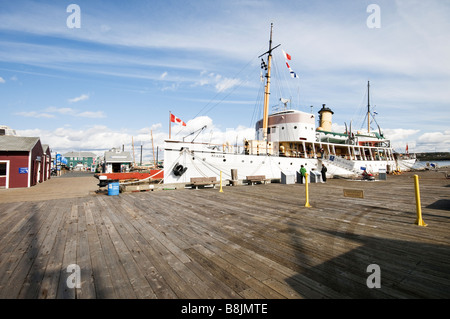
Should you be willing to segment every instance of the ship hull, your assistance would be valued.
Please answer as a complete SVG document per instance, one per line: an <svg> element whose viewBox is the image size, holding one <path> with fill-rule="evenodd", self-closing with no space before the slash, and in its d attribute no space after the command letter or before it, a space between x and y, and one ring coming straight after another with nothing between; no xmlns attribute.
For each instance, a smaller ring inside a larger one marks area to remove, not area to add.
<svg viewBox="0 0 450 319"><path fill-rule="evenodd" d="M175 183L189 183L191 178L198 177L215 177L219 180L221 171L223 180L232 180L231 170L237 170L237 180L245 180L248 176L263 175L268 179L280 179L282 174L289 175L295 175L303 164L308 172L321 170L323 163L327 168L327 176L354 177L359 176L365 170L376 175L380 169L390 172L396 168L395 160L349 160L334 156L326 156L322 158L307 158L285 157L266 155L247 155L240 153L225 152L211 149L211 145L166 141L164 155L164 183L170 184ZM174 167L181 166L187 169L180 175L174 171Z"/></svg>
<svg viewBox="0 0 450 319"><path fill-rule="evenodd" d="M399 170L404 171L408 171L412 170L417 160L418 159L412 158L414 159L398 159L397 162L397 166Z"/></svg>

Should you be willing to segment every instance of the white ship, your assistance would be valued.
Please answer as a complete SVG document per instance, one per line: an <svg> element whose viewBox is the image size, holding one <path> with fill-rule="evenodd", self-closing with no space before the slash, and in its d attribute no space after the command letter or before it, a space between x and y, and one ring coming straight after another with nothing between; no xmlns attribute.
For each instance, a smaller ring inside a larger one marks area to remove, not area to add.
<svg viewBox="0 0 450 319"><path fill-rule="evenodd" d="M378 127L378 131L370 131L370 119L371 115L369 97L367 114L368 126L367 131L351 132L351 128L345 132L337 133L331 130L333 111L324 104L318 113L319 127L316 127L316 116L311 113L288 109L270 114L268 110L270 91L272 52L276 47L272 49L272 30L271 28L269 50L261 56L267 56L265 83L264 110L262 119L256 123L256 135L254 140L244 140L244 147L233 147L227 143L223 145L167 140L164 146L164 183L190 183L191 178L210 177L222 178L228 180L246 180L248 176L263 176L267 179L281 179L282 174L295 176L303 164L309 173L320 172L323 165L327 167L327 177L351 177L360 176L364 171L374 174L381 172L392 172L402 166L402 170L413 165L416 159L408 159L406 164L394 154L391 144ZM370 83L368 83L368 93L370 88Z"/></svg>

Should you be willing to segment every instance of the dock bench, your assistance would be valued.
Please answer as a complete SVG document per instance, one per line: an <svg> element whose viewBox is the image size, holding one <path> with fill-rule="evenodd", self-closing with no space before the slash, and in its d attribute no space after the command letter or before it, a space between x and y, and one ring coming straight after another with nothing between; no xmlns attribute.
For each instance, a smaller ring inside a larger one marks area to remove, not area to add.
<svg viewBox="0 0 450 319"><path fill-rule="evenodd" d="M189 186L191 186L198 189L199 186L204 186L213 185L214 189L216 187L214 186L220 182L218 181L217 181L216 177L193 177L191 178L190 179L190 184L186 185Z"/></svg>
<svg viewBox="0 0 450 319"><path fill-rule="evenodd" d="M256 184L257 183L264 183L264 184L268 181L270 181L270 179L266 179L265 176L266 175L258 175L254 176L246 176L246 182L252 185Z"/></svg>

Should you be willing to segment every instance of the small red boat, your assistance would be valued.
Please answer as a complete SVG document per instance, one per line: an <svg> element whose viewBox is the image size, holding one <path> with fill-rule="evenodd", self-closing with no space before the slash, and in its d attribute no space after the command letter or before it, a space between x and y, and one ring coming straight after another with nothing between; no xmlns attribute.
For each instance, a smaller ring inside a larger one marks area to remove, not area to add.
<svg viewBox="0 0 450 319"><path fill-rule="evenodd" d="M158 180L163 179L164 175L164 171L161 169L154 169L146 173L135 172L113 173L99 173L94 176L100 180L99 186L102 187L107 186L110 182L115 181L124 182L129 181L152 180Z"/></svg>

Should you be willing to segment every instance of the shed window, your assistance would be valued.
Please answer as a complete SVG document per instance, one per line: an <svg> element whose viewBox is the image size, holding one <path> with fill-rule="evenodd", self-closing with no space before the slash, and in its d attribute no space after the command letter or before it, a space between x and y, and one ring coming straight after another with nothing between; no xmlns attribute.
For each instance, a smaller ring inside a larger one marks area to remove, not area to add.
<svg viewBox="0 0 450 319"><path fill-rule="evenodd" d="M0 163L0 176L5 176L7 175L6 168L7 168L6 165L7 167L6 163Z"/></svg>

